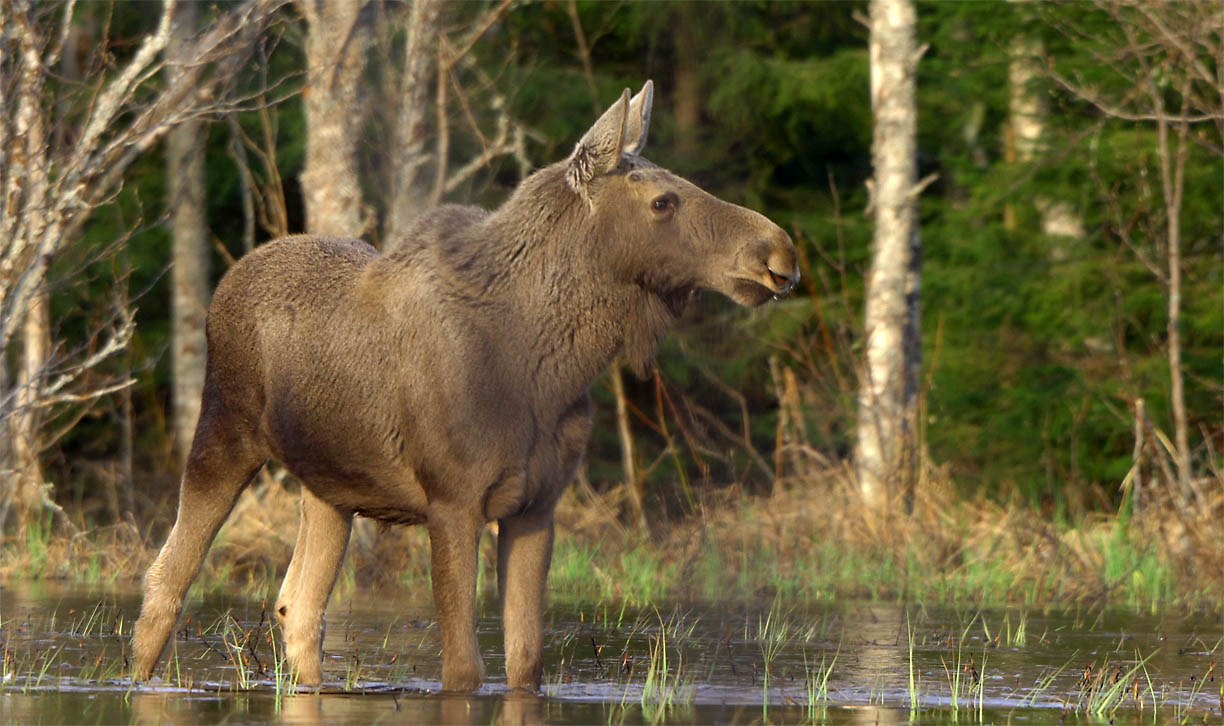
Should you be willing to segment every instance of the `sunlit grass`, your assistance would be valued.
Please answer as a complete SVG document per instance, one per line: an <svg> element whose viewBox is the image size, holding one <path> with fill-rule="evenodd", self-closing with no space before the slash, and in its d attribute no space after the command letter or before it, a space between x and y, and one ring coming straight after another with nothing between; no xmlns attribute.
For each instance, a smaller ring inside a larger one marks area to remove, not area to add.
<svg viewBox="0 0 1224 726"><path fill-rule="evenodd" d="M807 698L806 717L809 722L815 723L822 716L823 708L830 702L829 689L829 680L832 675L842 648L839 642L837 650L830 656L827 652L822 654L820 663L813 667L809 667L807 651L803 654L805 674L805 689Z"/></svg>
<svg viewBox="0 0 1224 726"><path fill-rule="evenodd" d="M916 601L939 605L1020 603L1030 607L1095 602L1105 593L1109 604L1150 612L1172 607L1218 612L1224 609L1224 580L1182 569L1159 544L1131 522L1103 515L1086 522L1051 524L1034 511L1002 508L983 502L946 501L932 522L923 511L889 524L888 537L870 536L873 527L834 505L816 511L796 493L764 505L757 502L738 511L724 508L706 512L701 524L670 526L668 538L654 538L609 527L595 535L579 531L558 539L550 585L557 598L572 601L627 598L638 603L670 598L710 599L767 594L815 604L849 597L889 601ZM1028 637L1026 622L1002 624L1006 641Z"/></svg>

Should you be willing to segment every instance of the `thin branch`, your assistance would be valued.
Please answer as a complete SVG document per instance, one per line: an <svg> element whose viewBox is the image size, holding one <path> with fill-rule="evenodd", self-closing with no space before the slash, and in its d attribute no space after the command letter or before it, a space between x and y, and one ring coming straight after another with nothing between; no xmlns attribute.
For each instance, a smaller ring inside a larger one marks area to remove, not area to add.
<svg viewBox="0 0 1224 726"><path fill-rule="evenodd" d="M227 124L230 131L230 138L227 151L239 173L239 186L241 203L243 214L243 229L242 238L244 251L250 251L254 245L255 222L253 178L244 141L244 134L235 116L231 113L227 118Z"/></svg>
<svg viewBox="0 0 1224 726"><path fill-rule="evenodd" d="M435 206L439 204L444 193L449 154L449 123L447 113L447 91L449 70L442 58L445 42L441 41L438 45L437 80L435 107L437 128L435 176L430 198L430 205ZM466 109L466 99L464 103Z"/></svg>
<svg viewBox="0 0 1224 726"><path fill-rule="evenodd" d="M30 405L34 408L46 408L63 404L91 402L129 387L138 381L134 378L129 378L106 386L81 393L63 393L50 396L41 396Z"/></svg>
<svg viewBox="0 0 1224 726"><path fill-rule="evenodd" d="M110 127L122 103L131 93L134 81L141 75L168 44L176 0L163 0L162 12L155 32L146 37L138 51L121 74L110 83L100 97L77 145L77 152L70 166L78 166L97 147L99 138Z"/></svg>
<svg viewBox="0 0 1224 726"><path fill-rule="evenodd" d="M601 111L598 91L595 83L590 53L577 9L576 0L570 0L567 6L573 29L585 78L593 106L594 114L597 118Z"/></svg>
<svg viewBox="0 0 1224 726"><path fill-rule="evenodd" d="M1170 122L1174 121L1194 124L1224 119L1224 111L1213 113L1207 113L1191 116L1172 116L1161 113L1130 111L1109 102L1093 91L1078 85L1047 66L1046 73L1050 79L1078 98L1091 104L1107 116L1124 120L1140 122Z"/></svg>
<svg viewBox="0 0 1224 726"><path fill-rule="evenodd" d="M47 56L44 64L49 68L57 64L71 32L72 22L77 0L69 0L65 6L59 35L56 43Z"/></svg>
<svg viewBox="0 0 1224 726"><path fill-rule="evenodd" d="M98 350L73 365L69 370L62 373L51 383L40 388L38 395L39 401L56 397L62 389L77 379L82 373L95 367L108 358L126 349L135 329L135 318L129 310L120 310L122 320L119 326Z"/></svg>
<svg viewBox="0 0 1224 726"><path fill-rule="evenodd" d="M459 42L455 50L447 55L444 62L448 69L467 55L477 42L491 26L500 19L515 0L502 0L498 5L489 11L479 20L475 23L473 28L466 37Z"/></svg>
<svg viewBox="0 0 1224 726"><path fill-rule="evenodd" d="M1215 85L1216 79L1202 62L1185 38L1175 33L1165 24L1160 15L1156 13L1145 3L1139 2L1131 6L1138 10L1165 39L1168 45L1175 47L1181 54L1186 64L1198 75L1199 79L1210 85ZM1201 29L1205 27L1212 27L1207 19L1199 18L1185 18L1186 27ZM1165 8L1172 7L1200 9L1204 7L1211 7L1214 3L1196 3L1192 2L1181 5L1166 5ZM1203 21L1208 24L1204 25L1198 21Z"/></svg>

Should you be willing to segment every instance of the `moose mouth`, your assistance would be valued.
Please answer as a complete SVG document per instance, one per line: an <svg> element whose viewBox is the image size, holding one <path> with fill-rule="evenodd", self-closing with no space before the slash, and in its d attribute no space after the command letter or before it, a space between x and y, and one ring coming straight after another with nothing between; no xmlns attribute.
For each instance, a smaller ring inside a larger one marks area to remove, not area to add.
<svg viewBox="0 0 1224 726"><path fill-rule="evenodd" d="M731 281L730 297L738 303L747 307L757 307L788 292L791 286L787 284L779 285L778 289L774 289L755 280L744 277L733 277Z"/></svg>

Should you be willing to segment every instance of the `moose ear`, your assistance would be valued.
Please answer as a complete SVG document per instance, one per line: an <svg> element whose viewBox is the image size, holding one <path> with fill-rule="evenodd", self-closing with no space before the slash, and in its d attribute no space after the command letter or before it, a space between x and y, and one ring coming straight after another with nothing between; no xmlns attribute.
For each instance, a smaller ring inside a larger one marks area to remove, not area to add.
<svg viewBox="0 0 1224 726"><path fill-rule="evenodd" d="M629 104L628 121L623 148L624 153L640 154L645 145L648 135L653 99L653 84L652 80L647 80L641 91L633 97Z"/></svg>
<svg viewBox="0 0 1224 726"><path fill-rule="evenodd" d="M586 197L586 187L592 180L611 171L620 161L625 144L630 104L629 90L625 89L617 102L607 109L577 144L570 158L566 176L568 184L581 195Z"/></svg>

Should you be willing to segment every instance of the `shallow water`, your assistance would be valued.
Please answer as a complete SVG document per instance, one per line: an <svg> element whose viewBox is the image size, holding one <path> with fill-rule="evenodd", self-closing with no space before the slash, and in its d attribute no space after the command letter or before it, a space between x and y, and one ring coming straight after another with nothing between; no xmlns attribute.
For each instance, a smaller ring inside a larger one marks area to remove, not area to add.
<svg viewBox="0 0 1224 726"><path fill-rule="evenodd" d="M0 639L4 649L0 723L328 724L355 723L960 723L1163 723L1173 721L1224 723L1224 624L1219 617L1170 613L1142 615L1110 611L968 610L854 602L795 609L773 602L734 605L680 604L641 609L612 603L584 606L554 605L548 615L544 696L508 695L503 683L499 624L493 602L483 602L478 634L489 674L487 685L470 697L440 695L438 636L429 599L359 593L333 598L325 641L327 684L317 694L294 693L278 666L279 648L265 603L240 596L193 599L152 684L133 685L125 676L127 640L140 603L138 591L88 591L41 583L0 587Z"/></svg>

